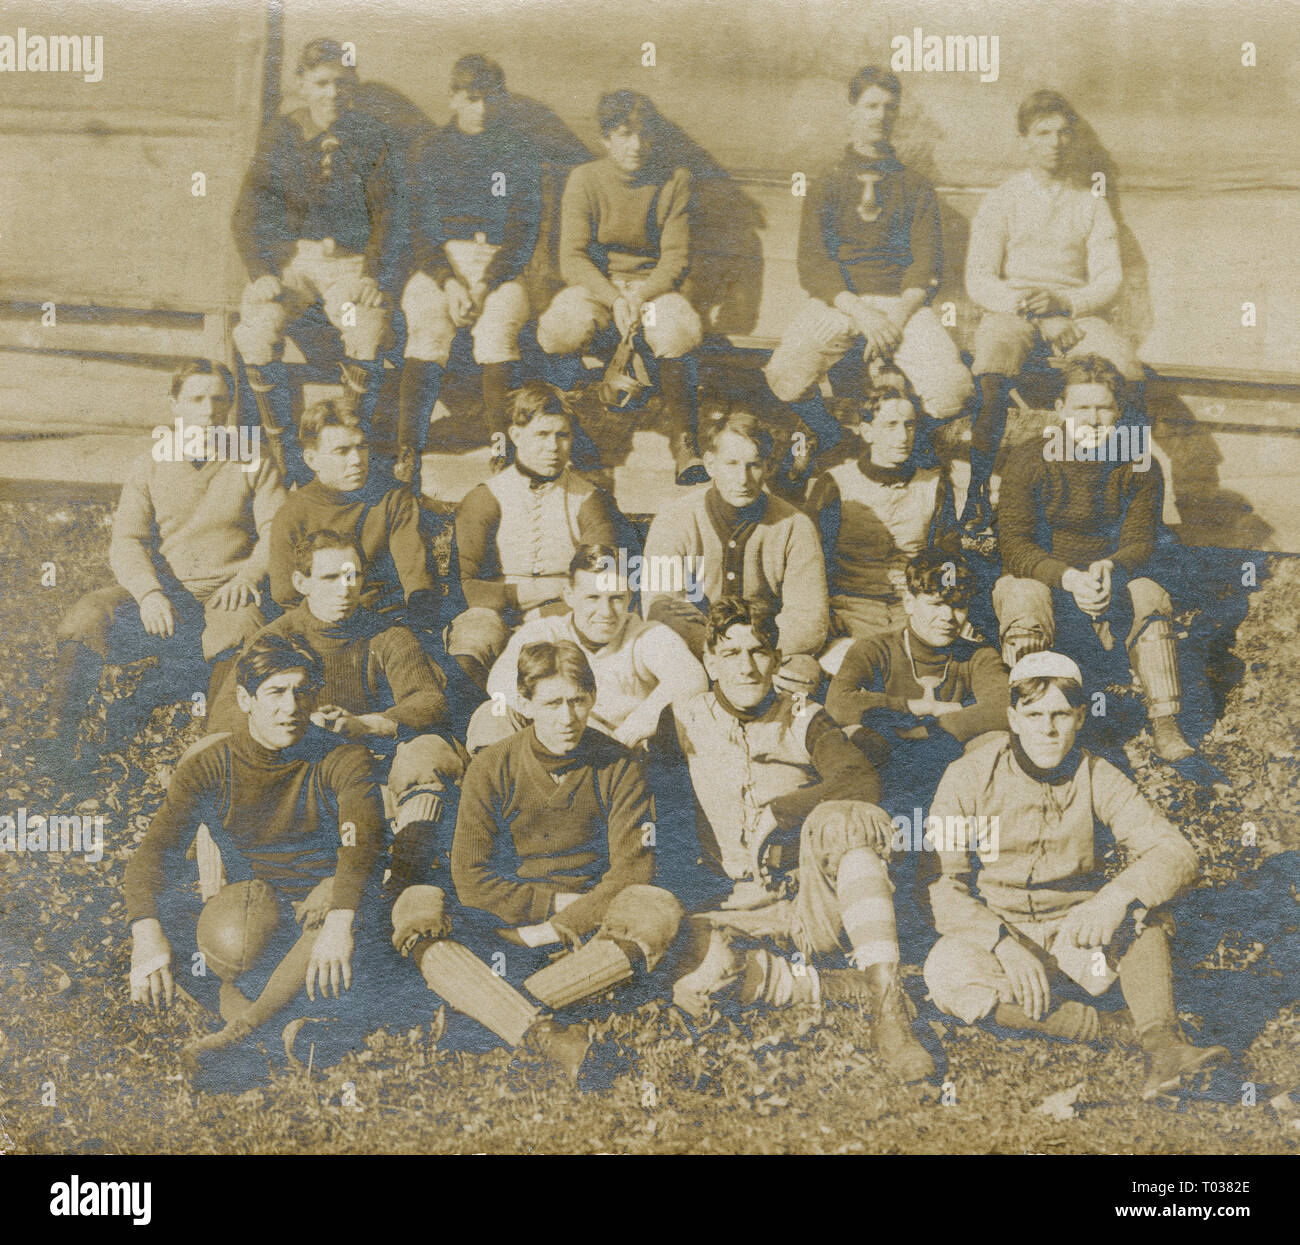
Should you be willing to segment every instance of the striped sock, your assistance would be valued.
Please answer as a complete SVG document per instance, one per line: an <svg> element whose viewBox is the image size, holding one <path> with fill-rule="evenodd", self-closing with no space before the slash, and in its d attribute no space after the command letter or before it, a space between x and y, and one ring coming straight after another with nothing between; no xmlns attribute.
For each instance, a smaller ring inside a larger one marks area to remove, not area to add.
<svg viewBox="0 0 1300 1245"><path fill-rule="evenodd" d="M837 869L836 887L842 922L852 948L850 957L855 967L864 970L874 964L897 964L900 958L893 900L893 889L885 866L871 849L863 847L845 852Z"/></svg>

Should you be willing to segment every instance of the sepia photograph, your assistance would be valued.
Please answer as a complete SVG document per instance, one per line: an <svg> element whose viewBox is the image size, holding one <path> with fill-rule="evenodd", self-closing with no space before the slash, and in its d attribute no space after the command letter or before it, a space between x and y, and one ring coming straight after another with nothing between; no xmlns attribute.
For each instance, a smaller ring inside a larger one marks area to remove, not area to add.
<svg viewBox="0 0 1300 1245"><path fill-rule="evenodd" d="M131 1156L666 1154L1125 1156L1095 1218L1244 1218L1268 1188L1226 1159L1300 1151L1300 0L5 0L0 33L0 1159L59 1159L29 1193L38 1214L179 1225L157 1179L98 1180L99 1164Z"/></svg>

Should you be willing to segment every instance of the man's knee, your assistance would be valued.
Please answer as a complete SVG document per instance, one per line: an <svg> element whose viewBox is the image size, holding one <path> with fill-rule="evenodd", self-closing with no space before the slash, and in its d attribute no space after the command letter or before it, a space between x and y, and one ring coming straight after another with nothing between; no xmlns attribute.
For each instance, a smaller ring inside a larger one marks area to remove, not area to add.
<svg viewBox="0 0 1300 1245"><path fill-rule="evenodd" d="M203 655L209 661L233 649L239 648L258 633L265 625L266 619L260 608L256 604L250 603L233 610L218 608L209 601L204 610Z"/></svg>
<svg viewBox="0 0 1300 1245"><path fill-rule="evenodd" d="M832 800L818 805L804 822L801 834L800 859L807 855L832 877L845 854L855 849L867 849L883 860L888 854L887 847L882 851L878 845L890 843L893 833L893 824L887 813L876 805L862 800Z"/></svg>
<svg viewBox="0 0 1300 1245"><path fill-rule="evenodd" d="M973 370L976 375L992 374L1013 377L1019 374L1036 340L1035 330L1029 322L1018 316L1007 313L985 313L977 327L974 342L974 363Z"/></svg>
<svg viewBox="0 0 1300 1245"><path fill-rule="evenodd" d="M241 302L239 322L232 331L232 340L241 358L249 366L263 366L273 361L283 340L289 313L281 302L255 296L251 285L245 289Z"/></svg>
<svg viewBox="0 0 1300 1245"><path fill-rule="evenodd" d="M399 800L404 793L416 787L444 792L458 784L464 776L465 758L458 746L437 734L424 734L405 741L397 747L389 770L388 787L394 798Z"/></svg>
<svg viewBox="0 0 1300 1245"><path fill-rule="evenodd" d="M408 281L402 296L401 303L407 326L407 341L403 357L446 365L453 345L456 329L450 317L445 296L434 280L423 273L416 273Z"/></svg>
<svg viewBox="0 0 1300 1245"><path fill-rule="evenodd" d="M499 286L487 296L480 316L473 330L473 355L476 362L481 365L515 362L520 358L518 337L528 318L529 306L526 291L520 282L510 281Z"/></svg>
<svg viewBox="0 0 1300 1245"><path fill-rule="evenodd" d="M1169 593L1155 580L1145 577L1129 580L1127 590L1131 601L1135 628L1135 632L1147 623L1159 618L1170 618L1173 612L1173 604Z"/></svg>
<svg viewBox="0 0 1300 1245"><path fill-rule="evenodd" d="M509 708L500 700L493 698L481 704L473 711L466 728L466 747L471 756L486 746L504 739L515 733L519 726Z"/></svg>
<svg viewBox="0 0 1300 1245"><path fill-rule="evenodd" d="M539 319L537 330L538 343L544 352L551 355L563 355L575 353L589 344L599 328L602 318L600 306L592 295L582 287L567 287L555 295L549 306Z"/></svg>
<svg viewBox="0 0 1300 1245"><path fill-rule="evenodd" d="M912 382L926 412L934 419L950 420L962 411L974 390L973 376L965 366L951 338L931 309L925 306L916 312L906 326L897 361Z"/></svg>
<svg viewBox="0 0 1300 1245"><path fill-rule="evenodd" d="M1119 370L1126 380L1132 382L1144 379L1144 369L1129 341L1102 317L1083 317L1076 321L1076 326L1083 334L1083 338L1070 353L1075 355L1087 353L1097 355L1112 363Z"/></svg>
<svg viewBox="0 0 1300 1245"><path fill-rule="evenodd" d="M643 311L646 343L656 357L668 359L680 358L698 347L703 339L702 323L699 315L683 295L673 292L653 300Z"/></svg>
<svg viewBox="0 0 1300 1245"><path fill-rule="evenodd" d="M90 592L82 596L62 618L55 633L59 642L75 641L84 645L103 657L107 656L108 637L118 608L132 599L123 590L108 588Z"/></svg>
<svg viewBox="0 0 1300 1245"><path fill-rule="evenodd" d="M1004 574L994 584L992 599L1002 639L1010 629L1018 627L1040 631L1049 644L1055 636L1054 616L1051 589L1041 581Z"/></svg>
<svg viewBox="0 0 1300 1245"><path fill-rule="evenodd" d="M632 884L620 891L609 904L598 935L620 942L636 944L644 957L647 970L653 970L667 952L677 934L685 913L680 901L669 891L656 885Z"/></svg>
<svg viewBox="0 0 1300 1245"><path fill-rule="evenodd" d="M488 669L505 648L509 637L509 628L498 614L485 607L472 607L455 618L451 625L446 647L449 655L472 657L484 670Z"/></svg>
<svg viewBox="0 0 1300 1245"><path fill-rule="evenodd" d="M933 946L923 967L923 974L927 989L936 1007L945 1014L954 1016L968 1024L973 1024L991 1014L999 1000L998 990L989 979L991 973L1001 973L1000 965L991 953L957 936L944 934Z"/></svg>
<svg viewBox="0 0 1300 1245"><path fill-rule="evenodd" d="M852 346L856 331L847 315L814 299L797 316L786 332L764 369L765 378L773 394L782 401L793 402L804 398L830 366Z"/></svg>

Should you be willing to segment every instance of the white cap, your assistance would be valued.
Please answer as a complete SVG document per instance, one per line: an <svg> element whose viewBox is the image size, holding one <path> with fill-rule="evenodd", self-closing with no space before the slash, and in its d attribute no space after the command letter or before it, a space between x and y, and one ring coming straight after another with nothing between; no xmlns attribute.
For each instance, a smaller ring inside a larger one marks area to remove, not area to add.
<svg viewBox="0 0 1300 1245"><path fill-rule="evenodd" d="M1028 654L1020 658L1010 671L1009 680L1010 685L1036 678L1060 678L1075 682L1082 688L1083 678L1079 666L1070 658L1062 654L1049 651L1042 651Z"/></svg>

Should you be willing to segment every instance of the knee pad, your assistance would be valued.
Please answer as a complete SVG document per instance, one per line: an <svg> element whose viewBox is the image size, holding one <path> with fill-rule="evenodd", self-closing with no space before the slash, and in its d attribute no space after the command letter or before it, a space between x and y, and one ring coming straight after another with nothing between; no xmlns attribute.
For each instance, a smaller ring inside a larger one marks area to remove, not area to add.
<svg viewBox="0 0 1300 1245"><path fill-rule="evenodd" d="M683 295L669 294L653 301L650 305L654 312L654 324L646 324L644 333L647 344L656 357L670 359L679 358L698 347L703 339L702 323L699 315Z"/></svg>
<svg viewBox="0 0 1300 1245"><path fill-rule="evenodd" d="M685 912L675 895L663 888L649 885L635 884L626 887L614 897L606 911L605 917L597 936L637 944L645 958L647 970L653 970L664 956L676 935Z"/></svg>
<svg viewBox="0 0 1300 1245"><path fill-rule="evenodd" d="M350 358L369 363L377 359L382 351L391 342L391 311L386 303L376 307L355 306L355 326L339 326L346 355Z"/></svg>
<svg viewBox="0 0 1300 1245"><path fill-rule="evenodd" d="M278 302L247 302L241 307L240 320L232 331L232 341L238 353L247 366L264 366L274 361L283 340L287 317L286 311Z"/></svg>
<svg viewBox="0 0 1300 1245"><path fill-rule="evenodd" d="M445 297L434 281L422 274L417 274L408 281L400 304L407 323L407 340L404 354L405 358L433 362L445 367L453 345L456 329L447 312Z"/></svg>
<svg viewBox="0 0 1300 1245"><path fill-rule="evenodd" d="M204 905L197 924L196 943L206 962L223 980L233 981L251 968L273 943L281 918L281 908L277 895L270 885L259 879L226 885Z"/></svg>
<svg viewBox="0 0 1300 1245"><path fill-rule="evenodd" d="M437 734L426 734L404 741L395 751L388 778L389 789L396 795L407 789L418 786L435 787L444 790L460 781L464 774L465 760L456 746Z"/></svg>
<svg viewBox="0 0 1300 1245"><path fill-rule="evenodd" d="M893 822L885 812L876 805L861 800L833 800L817 805L804 824L804 836L809 849L818 860L824 860L833 871L847 851L863 848L873 851L884 863L887 859L894 832ZM887 846L882 850L878 843L883 843Z"/></svg>
<svg viewBox="0 0 1300 1245"><path fill-rule="evenodd" d="M783 341L775 350L763 370L765 379L773 395L783 402L793 403L806 398L819 379L816 365L807 360L796 341Z"/></svg>
<svg viewBox="0 0 1300 1245"><path fill-rule="evenodd" d="M599 322L597 313L588 295L571 287L559 292L539 319L537 329L538 344L545 353L555 355L571 354L584 348L595 335Z"/></svg>
<svg viewBox="0 0 1300 1245"><path fill-rule="evenodd" d="M405 888L394 905L392 912L393 930L392 945L405 957L424 938L438 939L450 937L452 929L451 919L446 910L446 896L440 888L426 885L418 885Z"/></svg>

